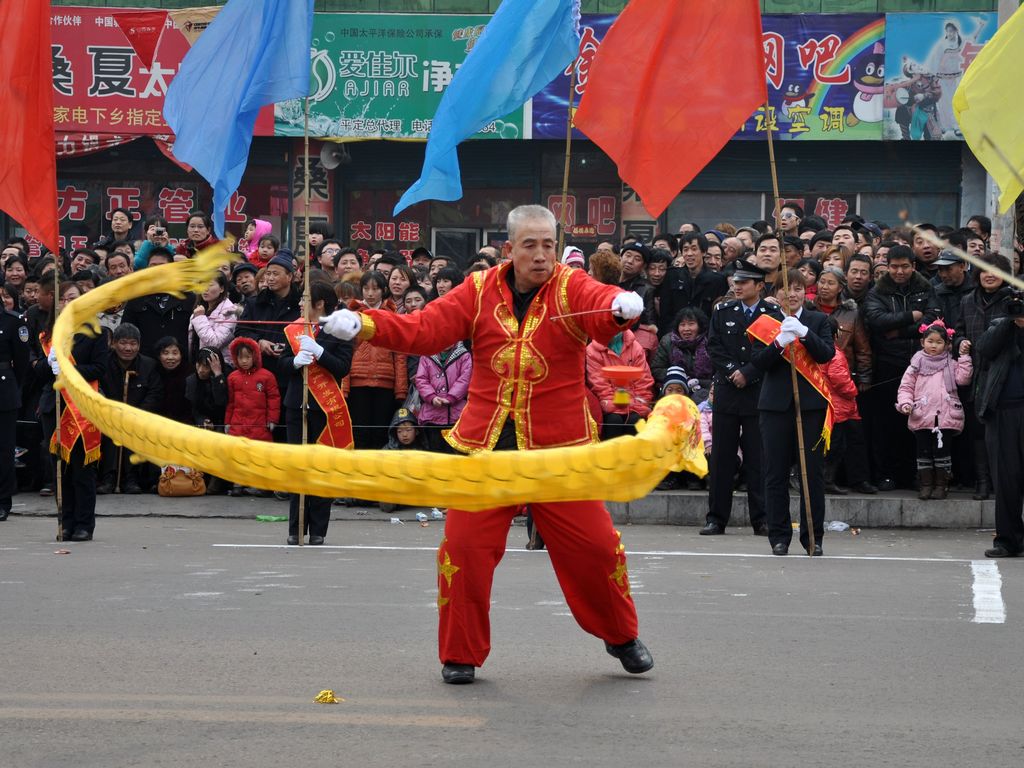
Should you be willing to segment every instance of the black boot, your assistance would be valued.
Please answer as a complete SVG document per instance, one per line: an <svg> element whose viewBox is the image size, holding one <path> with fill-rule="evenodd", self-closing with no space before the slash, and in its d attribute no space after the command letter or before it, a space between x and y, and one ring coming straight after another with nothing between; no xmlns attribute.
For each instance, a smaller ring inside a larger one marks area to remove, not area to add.
<svg viewBox="0 0 1024 768"><path fill-rule="evenodd" d="M990 496L992 491L991 484L991 477L987 453L983 442L979 441L975 441L974 445L975 449L975 460L976 488L973 498L976 500L987 500Z"/></svg>
<svg viewBox="0 0 1024 768"><path fill-rule="evenodd" d="M826 462L824 469L824 489L825 493L837 495L846 495L848 490L836 485L835 480L838 467L836 465Z"/></svg>
<svg viewBox="0 0 1024 768"><path fill-rule="evenodd" d="M919 489L918 498L921 500L927 500L933 497L933 488L935 481L935 471L933 467L918 468L918 475Z"/></svg>
<svg viewBox="0 0 1024 768"><path fill-rule="evenodd" d="M946 499L948 494L948 488L951 475L949 468L940 468L936 467L934 471L934 486L932 490L930 498L939 500Z"/></svg>

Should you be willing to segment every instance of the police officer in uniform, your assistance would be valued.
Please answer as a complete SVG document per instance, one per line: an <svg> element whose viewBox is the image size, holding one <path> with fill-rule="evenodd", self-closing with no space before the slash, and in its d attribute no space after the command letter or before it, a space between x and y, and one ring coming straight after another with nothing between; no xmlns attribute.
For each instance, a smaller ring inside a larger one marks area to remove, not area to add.
<svg viewBox="0 0 1024 768"><path fill-rule="evenodd" d="M756 535L767 535L761 462L761 439L758 410L761 373L751 362L751 343L745 331L763 313L781 319L782 315L777 306L764 301L760 296L767 272L750 262L738 262L733 278L735 299L721 303L712 311L707 349L714 367L714 392L708 514L701 535L723 535L731 515L733 486L738 456L738 448L742 448L750 523Z"/></svg>
<svg viewBox="0 0 1024 768"><path fill-rule="evenodd" d="M0 521L6 520L12 507L12 496L17 492L17 482L15 468L15 443L18 412L21 406L21 388L29 369L29 330L23 318L12 311L3 311L0 315Z"/></svg>

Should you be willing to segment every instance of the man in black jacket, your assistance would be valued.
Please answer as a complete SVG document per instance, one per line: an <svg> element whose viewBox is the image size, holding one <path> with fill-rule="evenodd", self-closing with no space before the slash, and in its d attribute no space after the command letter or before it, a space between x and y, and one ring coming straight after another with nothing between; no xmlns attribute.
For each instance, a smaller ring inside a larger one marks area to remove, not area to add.
<svg viewBox="0 0 1024 768"><path fill-rule="evenodd" d="M132 323L122 323L113 333L101 388L106 397L152 413L163 399L164 387L154 359L140 353L141 333ZM97 494L104 495L115 491L130 494L142 493L143 487L154 473L148 470L150 465L136 465L129 463L130 451L116 446L104 435L100 468L100 482L97 488Z"/></svg>
<svg viewBox="0 0 1024 768"><path fill-rule="evenodd" d="M659 290L660 319L658 324L659 337L670 331L672 322L679 310L685 307L693 307L701 309L707 317L711 316L714 302L722 298L728 291L728 279L722 274L708 269L703 262L708 248L707 240L701 233L687 232L680 236L680 252L684 261L684 268L670 268Z"/></svg>
<svg viewBox="0 0 1024 768"><path fill-rule="evenodd" d="M288 346L284 331L286 322L298 319L300 314L301 289L292 282L294 265L290 255L286 257L278 254L267 265L265 275L267 286L254 297L246 301L243 312L236 327L236 335L257 340L262 356L263 365L275 374L282 397L283 402L291 372L288 367L277 364ZM279 416L275 423L281 424L285 421ZM281 324L258 324L275 321ZM250 325L247 321L260 321Z"/></svg>
<svg viewBox="0 0 1024 768"><path fill-rule="evenodd" d="M990 558L1017 557L1024 553L1024 521L1021 516L1024 503L1024 411L1024 304L1019 297L1011 297L1007 307L1008 315L995 320L977 341L974 351L982 365L977 389L976 404L978 416L985 425L985 438L995 492L995 518L996 534L992 547L984 552Z"/></svg>
<svg viewBox="0 0 1024 768"><path fill-rule="evenodd" d="M897 483L909 488L916 471L915 462L916 449L912 433L907 428L907 418L894 409L899 385L912 357L920 348L920 327L931 323L939 316L938 301L931 283L915 271L913 252L907 246L895 245L888 251L889 272L881 277L869 292L863 307L865 322L871 337L871 347L874 355L873 384L866 402L867 412L861 415L869 422L876 484L880 490L892 490Z"/></svg>
<svg viewBox="0 0 1024 768"><path fill-rule="evenodd" d="M196 294L188 293L180 298L167 293L157 293L127 301L120 322L133 324L141 335L140 352L148 357L155 357L155 343L168 335L175 338L186 355L189 348L188 333L193 310L196 304ZM171 262L174 258L166 248L159 247L152 250L150 254L149 267Z"/></svg>
<svg viewBox="0 0 1024 768"><path fill-rule="evenodd" d="M734 477L740 448L743 452L743 471L746 484L749 520L756 535L767 535L768 531L765 519L760 432L757 407L761 384L761 371L751 363L752 345L745 331L758 317L766 314L781 320L777 307L759 298L766 272L753 264L739 260L733 279L737 300L724 302L714 309L710 321L707 351L714 367L714 397L709 488L709 507L702 535L719 535L724 533L731 515Z"/></svg>
<svg viewBox="0 0 1024 768"><path fill-rule="evenodd" d="M758 404L764 458L765 502L769 540L774 555L787 555L792 537L792 527L789 508L789 480L791 467L799 461L795 403L789 357L796 351L787 349L792 345L802 345L815 364L827 363L835 354L833 336L826 314L804 308L806 289L803 274L793 268L787 272L788 292L779 286L776 296L788 315L783 319L778 336L769 345L754 339L753 364L764 374ZM798 383L805 457L815 542L812 553L807 525L806 499L801 492L800 515L800 543L813 556L821 556L824 527L824 441L823 437L828 401L807 379L798 367Z"/></svg>

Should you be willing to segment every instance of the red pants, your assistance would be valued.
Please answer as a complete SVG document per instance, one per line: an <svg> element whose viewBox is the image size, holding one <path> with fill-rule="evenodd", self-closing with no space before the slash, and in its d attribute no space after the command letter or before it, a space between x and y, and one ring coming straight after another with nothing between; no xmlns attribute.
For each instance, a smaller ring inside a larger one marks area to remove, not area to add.
<svg viewBox="0 0 1024 768"><path fill-rule="evenodd" d="M530 504L534 521L545 543L558 580L571 612L582 629L612 644L622 644L638 636L637 614L630 592L624 547L603 503L594 501ZM494 569L503 557L511 521L519 507L509 505L474 513L453 509L448 511L444 538L438 550L439 657L442 662L482 665L490 650L489 608Z"/></svg>

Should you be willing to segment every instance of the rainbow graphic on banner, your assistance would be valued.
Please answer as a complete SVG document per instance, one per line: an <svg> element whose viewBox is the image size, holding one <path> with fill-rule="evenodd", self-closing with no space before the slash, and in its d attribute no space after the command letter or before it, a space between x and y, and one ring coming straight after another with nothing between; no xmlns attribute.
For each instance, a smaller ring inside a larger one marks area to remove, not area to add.
<svg viewBox="0 0 1024 768"><path fill-rule="evenodd" d="M846 38L842 45L838 50L835 58L824 70L824 75L837 75L859 55L868 50L877 42L884 42L886 25L884 15L868 24ZM817 115L825 104L825 100L833 86L829 84L817 83L815 90L815 94L809 105L812 115ZM846 88L851 86L844 85L840 87ZM877 127L880 133L880 123Z"/></svg>

